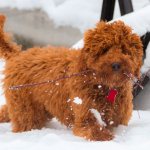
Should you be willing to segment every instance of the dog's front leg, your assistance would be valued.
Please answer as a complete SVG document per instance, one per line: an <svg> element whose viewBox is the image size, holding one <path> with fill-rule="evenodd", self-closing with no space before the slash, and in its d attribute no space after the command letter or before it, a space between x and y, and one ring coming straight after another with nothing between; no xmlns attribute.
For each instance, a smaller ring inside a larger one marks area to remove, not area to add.
<svg viewBox="0 0 150 150"><path fill-rule="evenodd" d="M126 125L127 126L130 119L132 115L133 109L133 105L132 101L133 97L131 91L129 91L131 90L127 91L126 95L124 91L124 95L121 96L123 97L120 101L122 102L120 103L122 104L118 105L117 115L116 119L117 118L119 123L123 125Z"/></svg>
<svg viewBox="0 0 150 150"><path fill-rule="evenodd" d="M112 133L102 125L100 124L99 123L97 119L91 111L90 107L90 103L86 102L83 101L83 103L79 105L80 104L75 104L74 103L73 108L75 115L75 120L73 128L73 132L75 136L76 135L92 141L105 141L113 139L113 137L114 137Z"/></svg>

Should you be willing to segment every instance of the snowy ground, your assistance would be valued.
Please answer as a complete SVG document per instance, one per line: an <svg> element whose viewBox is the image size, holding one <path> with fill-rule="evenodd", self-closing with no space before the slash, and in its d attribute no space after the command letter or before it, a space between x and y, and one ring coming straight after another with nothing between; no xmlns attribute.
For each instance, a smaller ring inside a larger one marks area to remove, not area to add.
<svg viewBox="0 0 150 150"><path fill-rule="evenodd" d="M140 111L140 119L137 111L135 111L131 120L128 127L123 126L119 126L114 132L115 132L116 137L113 141L107 142L93 142L87 141L78 137L75 137L70 130L62 126L55 120L41 130L34 130L29 132L21 133L12 133L11 131L11 127L9 123L6 123L0 124L0 149L3 150L57 150L78 150L83 149L90 150L98 150L102 149L107 150L147 150L150 146L150 112L146 111Z"/></svg>

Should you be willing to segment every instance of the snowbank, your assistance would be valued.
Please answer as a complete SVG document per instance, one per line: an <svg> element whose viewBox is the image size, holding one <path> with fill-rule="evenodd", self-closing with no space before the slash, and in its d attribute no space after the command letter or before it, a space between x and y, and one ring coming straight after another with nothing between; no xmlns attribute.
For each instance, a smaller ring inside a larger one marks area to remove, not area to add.
<svg viewBox="0 0 150 150"><path fill-rule="evenodd" d="M72 26L72 27L80 29L80 30L82 33L87 29L94 26L97 21L99 21L101 10L102 4L102 0L54 0L6 0L0 0L0 7L7 7L16 8L20 10L27 10L40 9L47 13L50 18L52 19L56 26ZM132 0L133 2L134 10L137 10L145 6L150 3L149 0ZM117 0L116 7L114 17L117 18L120 16L118 1Z"/></svg>
<svg viewBox="0 0 150 150"><path fill-rule="evenodd" d="M72 26L72 27L80 29L80 31L84 32L84 30L88 28L93 26L95 22L99 19L100 13L100 9L102 1L102 0L77 0L32 0L0 0L0 7L7 7L16 8L20 10L27 10L40 9L47 13L50 18L51 19L52 19L56 26Z"/></svg>
<svg viewBox="0 0 150 150"><path fill-rule="evenodd" d="M123 21L133 29L133 32L137 33L140 37L141 36L148 32L149 31L150 33L150 16L149 18L150 10L150 5L148 5L148 6L141 9L132 13L131 13L119 18L117 18L111 21L112 22L117 20L121 20ZM83 42L82 40L80 41L72 47L75 47L73 48L83 47Z"/></svg>
<svg viewBox="0 0 150 150"><path fill-rule="evenodd" d="M146 58L144 60L144 64L141 69L142 74L143 73L147 72L150 68L150 44L149 42L146 52Z"/></svg>
<svg viewBox="0 0 150 150"><path fill-rule="evenodd" d="M57 150L85 150L83 149L90 150L124 150L147 150L150 146L150 112L148 112L140 111L140 118L138 117L138 113L135 111L131 120L128 127L122 126L121 126L115 130L115 133L116 137L113 141L107 142L95 142L85 141L84 139L77 137L74 136L71 131L63 126L62 126L55 120L47 125L47 127L42 129L43 130L33 130L29 132L19 133L12 133L11 131L11 127L9 123L6 123L0 124L0 149L3 150Z"/></svg>

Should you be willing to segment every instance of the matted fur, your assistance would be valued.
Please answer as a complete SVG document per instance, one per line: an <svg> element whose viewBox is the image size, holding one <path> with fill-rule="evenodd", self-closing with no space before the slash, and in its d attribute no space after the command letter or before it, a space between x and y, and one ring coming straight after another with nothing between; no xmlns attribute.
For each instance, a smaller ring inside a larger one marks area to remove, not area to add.
<svg viewBox="0 0 150 150"><path fill-rule="evenodd" d="M128 78L123 73L131 73L139 78L140 74L140 69L142 61L142 45L139 37L133 33L130 27L126 26L123 22L119 21L112 23L101 22L97 24L95 28L87 31L84 36L84 48L77 51L59 47L32 48L25 51L21 51L21 47L13 44L3 31L4 16L0 15L0 56L6 60L6 63L4 73L5 77L3 82L4 84L4 92L6 99L6 104L0 112L0 122L11 120L13 132L19 132L28 131L32 129L41 129L47 121L55 117L63 124L72 128L74 135L86 138L86 139L99 141L100 140L111 140L114 136L112 130L112 128L121 124L127 126L132 113L132 84ZM42 82L44 81L57 79L57 78L71 75L75 73L79 73L86 70L90 70L91 71L83 75L62 80L57 83L56 82L32 87L27 87L11 90L11 86ZM110 89L117 89L118 94L114 103L111 103L107 101L106 97ZM95 110L99 112L103 121L105 122L106 126L99 123L91 110ZM113 70L112 65L114 63L120 63L120 69L116 71ZM81 103L75 103L74 98L76 97L80 98ZM98 86L102 84L102 89Z"/></svg>

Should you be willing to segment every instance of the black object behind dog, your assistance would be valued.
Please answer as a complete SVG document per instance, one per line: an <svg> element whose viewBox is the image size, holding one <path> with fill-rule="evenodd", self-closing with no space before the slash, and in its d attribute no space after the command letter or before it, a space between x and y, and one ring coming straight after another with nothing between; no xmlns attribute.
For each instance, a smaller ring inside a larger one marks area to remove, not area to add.
<svg viewBox="0 0 150 150"><path fill-rule="evenodd" d="M103 0L103 4L102 9L101 16L100 20L109 21L113 19L113 17L115 5L116 0ZM118 0L120 9L121 15L123 15L133 12L133 9L132 0ZM141 37L141 38L143 45L144 56L143 59L143 61L146 56L146 50L148 45L150 41L150 32L147 32L146 34ZM143 75L139 82L143 87L148 83L150 79L149 76L145 75ZM141 88L141 87L135 85L134 87L133 96L136 97L142 89Z"/></svg>

